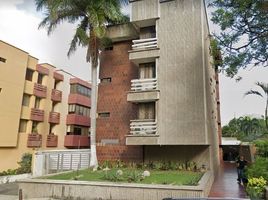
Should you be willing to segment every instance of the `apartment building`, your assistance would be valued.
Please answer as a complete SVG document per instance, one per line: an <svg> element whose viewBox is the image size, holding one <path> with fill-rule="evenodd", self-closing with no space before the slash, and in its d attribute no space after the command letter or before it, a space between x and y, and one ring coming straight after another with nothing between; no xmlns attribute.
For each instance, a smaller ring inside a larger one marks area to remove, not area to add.
<svg viewBox="0 0 268 200"><path fill-rule="evenodd" d="M219 144L220 120L217 76L210 53L210 38L205 4L203 0L131 0L131 24L126 24L108 27L107 36L112 39L113 44L102 52L100 66L100 82L98 91L97 148L98 159L102 161L107 159L131 161L135 160L144 161L162 160L195 161L199 166L203 166L213 171L217 170L219 163Z"/></svg>
<svg viewBox="0 0 268 200"><path fill-rule="evenodd" d="M11 169L15 169L23 153L31 153L36 150L51 149L80 148L89 148L90 109L90 105L91 85L87 82L75 77L67 72L60 70L49 64L38 64L38 59L30 55L26 52L0 40L0 143L0 158L5 161L0 164L0 171Z"/></svg>

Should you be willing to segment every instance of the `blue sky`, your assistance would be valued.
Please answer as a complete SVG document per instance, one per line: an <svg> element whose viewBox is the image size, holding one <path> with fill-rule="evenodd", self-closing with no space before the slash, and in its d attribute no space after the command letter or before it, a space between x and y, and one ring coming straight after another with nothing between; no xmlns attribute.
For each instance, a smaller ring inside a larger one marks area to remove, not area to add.
<svg viewBox="0 0 268 200"><path fill-rule="evenodd" d="M0 1L0 39L18 47L28 52L32 55L40 59L40 62L47 62L52 64L86 80L89 80L90 75L89 64L85 62L86 49L79 48L75 54L69 59L66 56L71 38L72 38L76 25L64 23L56 29L52 35L48 37L45 30L38 30L37 27L42 18L42 14L36 12L35 7L34 0L10 0L8 1ZM220 87L221 109L222 123L225 124L234 116L238 117L242 115L251 114L255 116L260 116L264 114L265 101L258 97L252 96L244 97L245 92L250 89L256 89L253 84L257 81L261 81L268 82L268 69L260 67L258 68L250 68L242 71L238 74L244 78L238 83L231 79L221 74L220 77ZM210 22L209 23L211 32L219 31L217 27ZM125 8L126 12L129 8Z"/></svg>

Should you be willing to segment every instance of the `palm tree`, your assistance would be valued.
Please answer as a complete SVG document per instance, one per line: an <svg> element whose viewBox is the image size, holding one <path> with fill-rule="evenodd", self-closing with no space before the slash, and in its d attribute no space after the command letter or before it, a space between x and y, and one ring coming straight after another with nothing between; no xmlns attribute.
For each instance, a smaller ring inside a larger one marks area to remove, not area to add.
<svg viewBox="0 0 268 200"><path fill-rule="evenodd" d="M256 85L261 88L262 92L260 92L256 90L250 90L245 93L245 96L250 95L256 95L265 99L266 100L265 115L265 125L267 130L268 128L268 121L267 117L268 111L268 83L258 82L257 81Z"/></svg>
<svg viewBox="0 0 268 200"><path fill-rule="evenodd" d="M67 54L69 56L76 51L78 45L80 45L87 48L86 62L91 62L91 77L92 85L91 108L91 154L90 167L97 167L98 164L96 152L96 122L97 100L97 72L99 55L99 51L101 50L104 39L106 27L108 25L123 22L126 18L121 11L121 5L125 5L128 4L128 0L35 0L37 9L38 11L45 10L45 16L39 25L39 28L47 28L48 35L60 24L65 21L72 23L78 23L76 31L70 44L69 50Z"/></svg>

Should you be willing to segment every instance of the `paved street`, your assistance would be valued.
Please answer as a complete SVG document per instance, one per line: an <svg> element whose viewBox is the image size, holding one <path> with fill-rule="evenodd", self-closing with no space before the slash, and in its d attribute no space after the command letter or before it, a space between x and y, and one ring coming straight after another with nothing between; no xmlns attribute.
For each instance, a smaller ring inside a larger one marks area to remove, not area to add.
<svg viewBox="0 0 268 200"><path fill-rule="evenodd" d="M0 184L0 195L17 195L18 193L18 184L16 183L9 183L7 184Z"/></svg>

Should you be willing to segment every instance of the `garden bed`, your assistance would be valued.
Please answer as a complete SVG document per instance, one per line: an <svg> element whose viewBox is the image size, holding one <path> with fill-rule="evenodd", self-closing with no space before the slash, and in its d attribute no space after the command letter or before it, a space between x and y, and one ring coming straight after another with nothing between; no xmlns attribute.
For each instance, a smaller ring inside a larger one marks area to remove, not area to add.
<svg viewBox="0 0 268 200"><path fill-rule="evenodd" d="M152 184L175 185L197 185L201 178L203 174L202 172L183 171L171 170L164 171L160 170L149 170L150 176L143 176L143 170L136 170L125 168L127 169L117 170L119 169L103 170L94 171L87 169L88 170L83 170L60 174L54 176L44 177L48 179L61 180L68 180L91 181L98 181L102 182L106 181L113 182L126 182L131 183Z"/></svg>

